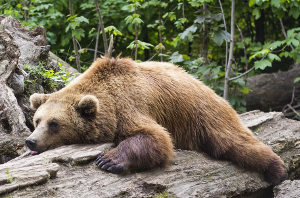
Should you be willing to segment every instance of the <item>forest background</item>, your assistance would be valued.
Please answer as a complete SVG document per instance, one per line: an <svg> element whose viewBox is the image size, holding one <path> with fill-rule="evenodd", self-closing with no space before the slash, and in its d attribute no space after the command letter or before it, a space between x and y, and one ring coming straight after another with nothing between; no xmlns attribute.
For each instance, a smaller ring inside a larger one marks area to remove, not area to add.
<svg viewBox="0 0 300 198"><path fill-rule="evenodd" d="M261 74L288 70L296 62L300 62L300 0L252 0L248 1L194 0L98 0L0 0L0 14L4 16L10 15L20 21L30 29L40 26L46 27L46 33L52 52L82 72L88 68L95 58L105 54L108 49L108 44L113 34L113 57L121 53L123 57L130 57L138 61L165 61L172 62L182 67L196 78L202 81L213 89L220 95L228 99L234 108L240 112L246 112L244 95L250 93L247 84L247 77ZM300 80L300 76L294 80L295 84Z"/></svg>

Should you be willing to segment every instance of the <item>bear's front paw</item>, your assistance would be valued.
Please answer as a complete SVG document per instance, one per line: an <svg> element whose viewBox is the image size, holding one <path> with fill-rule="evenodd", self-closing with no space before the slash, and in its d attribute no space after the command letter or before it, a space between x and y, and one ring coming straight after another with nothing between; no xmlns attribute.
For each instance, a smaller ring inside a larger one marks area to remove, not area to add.
<svg viewBox="0 0 300 198"><path fill-rule="evenodd" d="M119 159L118 155L115 154L114 150L111 151L105 154L101 154L97 157L96 161L96 165L101 169L115 174L119 174L124 173L128 171L128 167L125 162L123 162Z"/></svg>

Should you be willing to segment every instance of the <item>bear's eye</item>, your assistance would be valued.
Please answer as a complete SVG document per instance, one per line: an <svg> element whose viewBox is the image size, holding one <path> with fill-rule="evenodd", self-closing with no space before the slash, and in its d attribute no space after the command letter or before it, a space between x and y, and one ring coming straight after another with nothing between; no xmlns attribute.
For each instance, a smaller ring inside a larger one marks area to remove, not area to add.
<svg viewBox="0 0 300 198"><path fill-rule="evenodd" d="M57 121L53 120L48 123L49 130L53 132L58 131L59 125L59 123Z"/></svg>
<svg viewBox="0 0 300 198"><path fill-rule="evenodd" d="M38 119L35 121L36 125L37 127L40 122L40 119Z"/></svg>

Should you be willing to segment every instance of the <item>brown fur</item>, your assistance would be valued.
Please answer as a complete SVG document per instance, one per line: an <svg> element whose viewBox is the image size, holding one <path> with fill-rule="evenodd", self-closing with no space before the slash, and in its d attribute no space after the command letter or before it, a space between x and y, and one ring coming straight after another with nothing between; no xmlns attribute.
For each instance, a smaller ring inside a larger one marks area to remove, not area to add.
<svg viewBox="0 0 300 198"><path fill-rule="evenodd" d="M115 142L118 146L103 156L98 157L97 163L101 168L113 172L122 172L134 169L146 169L165 164L173 155L173 143L176 148L204 151L218 159L227 159L233 161L241 166L252 168L258 171L264 172L268 180L274 184L280 183L287 175L283 162L272 150L254 137L250 130L243 126L237 114L224 99L217 95L209 88L189 75L181 69L169 63L153 62L136 63L129 59L111 59L105 58L96 60L89 69L63 89L48 96L34 94L31 98L31 103L33 107L38 109L34 117L34 121L41 120L35 131L29 138L37 140L37 150L41 151L64 144L81 143ZM47 132L47 122L54 119L62 125L56 134Z"/></svg>

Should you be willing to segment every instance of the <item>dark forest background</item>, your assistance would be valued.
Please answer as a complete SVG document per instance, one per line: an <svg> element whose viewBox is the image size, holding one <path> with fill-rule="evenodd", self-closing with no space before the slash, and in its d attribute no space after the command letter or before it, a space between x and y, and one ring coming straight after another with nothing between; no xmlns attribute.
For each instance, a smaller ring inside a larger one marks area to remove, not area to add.
<svg viewBox="0 0 300 198"><path fill-rule="evenodd" d="M246 112L244 95L250 93L247 84L247 77L258 75L262 73L273 73L289 70L295 62L300 62L300 0L258 0L242 1L198 0L130 0L126 1L120 0L35 0L0 0L0 14L6 16L10 15L19 20L30 29L44 25L52 52L82 72L88 68L95 58L105 54L109 40L113 34L114 46L113 57L121 53L123 57L130 57L138 61L168 61L184 67L188 72L208 85L218 93L228 99L233 106L240 112ZM105 29L105 39L103 36L101 30L101 22ZM295 78L294 83L299 82L300 78Z"/></svg>

